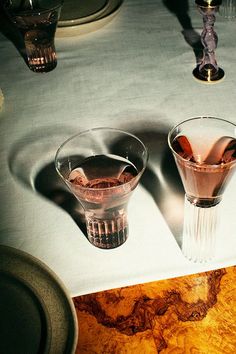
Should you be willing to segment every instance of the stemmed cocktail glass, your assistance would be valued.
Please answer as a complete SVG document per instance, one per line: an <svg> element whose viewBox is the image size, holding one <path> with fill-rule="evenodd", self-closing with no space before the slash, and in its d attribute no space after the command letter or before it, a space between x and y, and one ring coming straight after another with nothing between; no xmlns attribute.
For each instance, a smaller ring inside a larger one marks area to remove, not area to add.
<svg viewBox="0 0 236 354"><path fill-rule="evenodd" d="M184 121L173 128L170 132L168 137L168 141L177 165L183 184L185 191L185 207L182 250L184 255L191 260L203 262L211 259L214 255L215 243L219 220L219 206L223 196L224 191L236 167L236 125L228 121L222 119L210 117L198 117Z"/></svg>

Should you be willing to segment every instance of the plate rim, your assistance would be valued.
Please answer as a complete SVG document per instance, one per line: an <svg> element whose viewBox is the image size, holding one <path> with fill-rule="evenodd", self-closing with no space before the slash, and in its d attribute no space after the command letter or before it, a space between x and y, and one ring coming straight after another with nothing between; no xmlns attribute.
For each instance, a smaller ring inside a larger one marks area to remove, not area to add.
<svg viewBox="0 0 236 354"><path fill-rule="evenodd" d="M56 37L76 36L90 33L99 29L112 20L119 11L122 5L125 0L108 0L107 6L105 5L106 10L107 11L103 10L99 17L94 15L94 19L87 22L81 22L86 17L76 20L71 20L63 21L64 25L59 19L58 25L56 31ZM65 24L66 21L66 26Z"/></svg>
<svg viewBox="0 0 236 354"><path fill-rule="evenodd" d="M70 19L64 20L59 19L58 24L59 27L64 27L71 26L80 25L91 22L102 17L103 17L104 12L106 15L107 9L108 11L110 5L110 1L120 1L118 0L106 0L105 5L97 11L94 12L89 15L79 18Z"/></svg>
<svg viewBox="0 0 236 354"><path fill-rule="evenodd" d="M30 284L29 288L43 305L43 309L47 311L51 325L53 328L53 323L56 323L56 317L53 322L52 314L47 307L49 302L51 307L51 302L55 301L58 305L63 304L68 306L63 306L63 310L68 320L68 328L74 328L73 333L70 332L70 337L65 337L66 353L74 353L76 349L78 340L78 323L76 311L71 295L62 281L55 272L42 261L34 256L20 249L13 247L0 244L0 271L11 273L11 275L21 281L27 286ZM39 299L42 289L38 289L36 285L37 279L33 285L28 279L32 276L26 273L27 267L31 267L33 264L32 271L37 272L37 270L42 274L41 281L45 281L45 287L49 287L48 295L45 295L43 299ZM26 270L15 267L14 269L14 263L22 264L20 268L26 267ZM51 353L51 343L49 343L49 350L44 353ZM51 342L53 342L53 330L51 336ZM48 284L46 281L48 279ZM62 326L64 330L64 326Z"/></svg>

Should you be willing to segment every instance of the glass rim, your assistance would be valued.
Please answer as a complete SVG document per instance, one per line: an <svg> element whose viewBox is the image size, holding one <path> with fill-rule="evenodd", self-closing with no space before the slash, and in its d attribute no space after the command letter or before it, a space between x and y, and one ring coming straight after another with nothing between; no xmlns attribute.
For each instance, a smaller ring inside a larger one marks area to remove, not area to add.
<svg viewBox="0 0 236 354"><path fill-rule="evenodd" d="M206 119L220 121L228 124L232 126L236 129L236 124L230 121L223 118L216 117L212 116L199 116L195 117L189 118L178 123L171 128L168 134L168 143L169 147L174 155L175 156L181 161L181 160L186 163L195 167L199 167L203 169L210 169L208 168L217 169L222 168L222 166L227 166L232 165L236 163L236 159L232 161L223 164L207 164L201 165L183 158L183 157L178 154L173 148L171 142L171 136L176 129L183 124L191 121L203 119L208 120Z"/></svg>
<svg viewBox="0 0 236 354"><path fill-rule="evenodd" d="M56 152L54 162L55 167L57 172L63 180L67 183L68 183L74 187L81 188L82 190L93 191L104 191L113 189L122 188L123 186L131 184L131 182L135 180L140 178L146 168L147 162L148 162L149 154L148 150L144 143L135 135L126 131L117 128L103 127L97 127L95 128L91 128L75 134L64 141L59 147ZM139 171L137 175L135 176L129 181L117 186L100 188L94 188L77 185L76 185L71 182L61 174L61 173L57 166L58 158L59 155L63 148L66 144L74 139L74 138L79 137L94 131L102 131L104 130L111 131L124 134L133 138L141 144L145 153L145 158L143 168Z"/></svg>
<svg viewBox="0 0 236 354"><path fill-rule="evenodd" d="M52 7L46 8L41 8L34 9L20 10L18 9L14 10L10 7L6 7L6 11L10 14L15 17L16 16L22 16L22 17L31 15L32 16L36 16L47 13L51 11L57 10L63 6L63 2L62 0L59 4Z"/></svg>

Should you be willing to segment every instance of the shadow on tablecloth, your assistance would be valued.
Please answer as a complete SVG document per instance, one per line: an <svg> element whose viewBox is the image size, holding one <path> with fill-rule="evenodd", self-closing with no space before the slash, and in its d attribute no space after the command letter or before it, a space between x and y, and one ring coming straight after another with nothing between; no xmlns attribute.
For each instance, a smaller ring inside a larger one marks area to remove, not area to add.
<svg viewBox="0 0 236 354"><path fill-rule="evenodd" d="M53 126L38 129L23 137L14 144L9 155L9 167L12 174L19 181L28 188L41 195L66 211L80 228L84 235L87 237L84 215L83 209L75 197L69 191L55 170L54 161L55 154L57 149L66 139L74 134L76 130L72 127L58 127ZM180 246L181 240L183 216L184 192L182 185L174 160L167 144L167 134L170 128L169 126L161 129L159 124L154 122L149 128L143 128L146 122L139 122L135 129L126 126L126 130L136 135L142 140L149 150L149 162L140 182L153 198L177 242ZM140 208L145 208L145 205L140 205Z"/></svg>
<svg viewBox="0 0 236 354"><path fill-rule="evenodd" d="M159 121L160 117L157 119L153 119L150 123L150 117L147 125L147 121L140 121L136 124L136 128L126 125L122 129L129 131L141 139L148 149L149 153L149 162L140 182L153 198L157 206L162 214L178 245L181 246L182 240L182 233L184 209L184 189L172 154L168 146L167 140L168 132L172 126L164 123L165 117L162 122ZM145 204L139 207L145 208Z"/></svg>
<svg viewBox="0 0 236 354"><path fill-rule="evenodd" d="M203 53L203 46L201 42L201 37L199 33L193 28L191 18L189 14L189 4L188 0L163 0L163 3L168 10L176 16L182 28L182 33L185 40L192 48L195 55L197 66L202 61Z"/></svg>
<svg viewBox="0 0 236 354"><path fill-rule="evenodd" d="M61 144L68 138L74 134L77 128L65 126L50 126L48 127L42 127L24 136L13 145L8 158L10 171L15 178L26 187L41 195L66 211L73 219L80 228L82 232L86 235L86 230L84 222L83 210L76 198L69 192L66 186L57 173L55 168L54 161L56 151Z"/></svg>

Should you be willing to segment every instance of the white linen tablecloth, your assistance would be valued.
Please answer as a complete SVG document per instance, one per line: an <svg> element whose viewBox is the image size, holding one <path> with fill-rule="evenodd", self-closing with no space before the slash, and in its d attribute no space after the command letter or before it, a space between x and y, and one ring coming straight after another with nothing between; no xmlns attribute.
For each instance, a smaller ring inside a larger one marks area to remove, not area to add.
<svg viewBox="0 0 236 354"><path fill-rule="evenodd" d="M225 194L222 204L222 220L218 240L215 260L206 264L194 264L185 259L180 250L183 215L183 192L176 169L167 146L167 132L177 122L195 116L216 116L236 122L236 64L235 21L228 21L218 15L215 26L219 39L216 55L218 63L226 72L224 81L214 85L201 84L193 78L192 72L197 62L192 46L187 42L197 40L202 28L202 19L193 2L189 2L189 15L194 31L183 27L173 12L160 0L126 0L115 18L96 32L72 37L56 37L58 67L48 74L35 74L29 70L13 43L0 32L0 84L4 97L4 103L0 115L0 220L0 242L26 251L42 260L58 274L73 296L111 288L198 272L236 264L236 220L235 215L236 195L235 191L236 177L232 180ZM130 234L126 243L115 250L100 250L89 243L68 212L56 204L52 194L62 188L53 166L53 160L57 148L68 136L86 129L101 126L115 127L137 134L146 144L150 152L149 166L142 182L132 196L129 206Z"/></svg>

